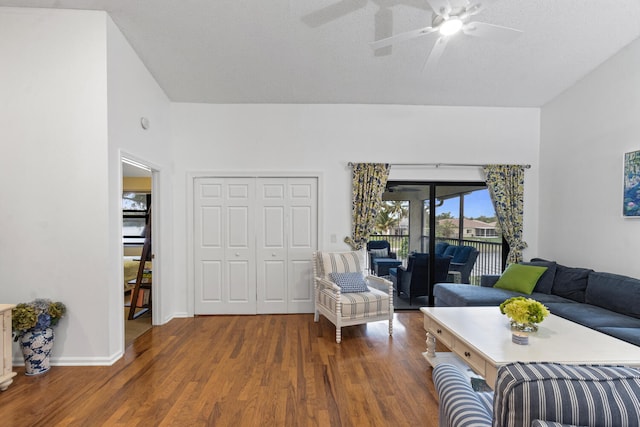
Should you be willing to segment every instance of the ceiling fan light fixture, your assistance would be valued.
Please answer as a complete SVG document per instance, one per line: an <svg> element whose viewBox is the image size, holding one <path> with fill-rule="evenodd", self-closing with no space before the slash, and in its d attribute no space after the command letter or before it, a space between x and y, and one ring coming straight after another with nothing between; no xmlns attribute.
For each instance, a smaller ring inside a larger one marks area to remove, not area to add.
<svg viewBox="0 0 640 427"><path fill-rule="evenodd" d="M459 32L462 28L463 24L462 20L456 18L452 18L445 21L440 25L439 29L439 33L443 36L447 36L455 34Z"/></svg>

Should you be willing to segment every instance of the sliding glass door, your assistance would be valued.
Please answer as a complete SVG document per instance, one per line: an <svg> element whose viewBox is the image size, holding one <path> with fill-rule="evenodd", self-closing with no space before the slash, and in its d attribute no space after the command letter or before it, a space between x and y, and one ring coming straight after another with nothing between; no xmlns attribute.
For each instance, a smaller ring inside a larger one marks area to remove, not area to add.
<svg viewBox="0 0 640 427"><path fill-rule="evenodd" d="M503 241L489 194L484 182L411 182L389 181L384 197L387 202L403 200L403 213L408 219L407 253L418 252L430 254L430 265L434 265L437 243L441 242L456 247L467 246L478 252L469 270L461 275L452 272L446 280L451 281L462 280L473 285L478 285L483 274L500 274L504 265L503 252ZM435 269L430 269L430 290L436 280ZM433 295L430 291L429 304L433 305Z"/></svg>

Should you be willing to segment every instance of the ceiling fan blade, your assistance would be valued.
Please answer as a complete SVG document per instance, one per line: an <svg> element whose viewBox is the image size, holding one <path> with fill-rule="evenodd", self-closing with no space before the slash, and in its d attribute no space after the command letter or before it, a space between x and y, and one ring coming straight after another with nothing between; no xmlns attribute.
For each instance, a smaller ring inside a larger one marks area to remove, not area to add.
<svg viewBox="0 0 640 427"><path fill-rule="evenodd" d="M498 1L499 0L478 0L476 1L471 1L467 9L472 11L471 15L472 15L476 14L490 6L494 3Z"/></svg>
<svg viewBox="0 0 640 427"><path fill-rule="evenodd" d="M430 53L425 62L423 69L426 71L432 71L436 64L437 64L445 49L449 39L448 37L439 37L436 41Z"/></svg>
<svg viewBox="0 0 640 427"><path fill-rule="evenodd" d="M431 7L432 11L438 15L448 15L451 11L451 6L449 1L447 0L426 0L430 7Z"/></svg>
<svg viewBox="0 0 640 427"><path fill-rule="evenodd" d="M393 14L390 8L380 8L375 15L374 26L375 40L381 40L393 36ZM376 49L374 53L375 56L384 56L392 54L392 46L388 46L385 48Z"/></svg>
<svg viewBox="0 0 640 427"><path fill-rule="evenodd" d="M523 33L521 30L480 22L471 22L464 25L462 30L465 35L484 38L495 41L504 42L510 42L519 36Z"/></svg>
<svg viewBox="0 0 640 427"><path fill-rule="evenodd" d="M313 28L321 26L364 7L368 4L368 0L340 0L340 1L308 14L302 17L301 20L306 24Z"/></svg>
<svg viewBox="0 0 640 427"><path fill-rule="evenodd" d="M383 39L375 41L370 43L370 45L374 50L379 48L386 47L398 42L407 40L419 37L433 33L433 32L437 30L431 27L426 27L421 29L413 30L408 32L402 33Z"/></svg>

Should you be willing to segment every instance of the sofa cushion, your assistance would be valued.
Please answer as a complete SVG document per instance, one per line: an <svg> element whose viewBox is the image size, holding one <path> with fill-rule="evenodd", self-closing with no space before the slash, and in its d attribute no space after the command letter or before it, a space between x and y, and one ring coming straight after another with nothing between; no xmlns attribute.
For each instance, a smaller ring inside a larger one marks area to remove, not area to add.
<svg viewBox="0 0 640 427"><path fill-rule="evenodd" d="M602 327L633 327L640 328L640 320L633 317L611 311L597 306L584 303L576 304L551 302L545 304L551 313L580 324L595 329Z"/></svg>
<svg viewBox="0 0 640 427"><path fill-rule="evenodd" d="M638 318L640 318L640 280L620 275L610 273L592 272L588 277L585 297L585 301L589 304L595 305L606 309Z"/></svg>
<svg viewBox="0 0 640 427"><path fill-rule="evenodd" d="M566 424L550 421L536 419L532 421L531 427L581 427L574 425Z"/></svg>
<svg viewBox="0 0 640 427"><path fill-rule="evenodd" d="M329 275L330 279L340 287L342 292L348 293L351 292L366 292L369 290L366 282L364 274L359 272L349 272L347 273L330 273Z"/></svg>
<svg viewBox="0 0 640 427"><path fill-rule="evenodd" d="M434 285L434 294L436 306L450 306L455 307L478 306L498 306L507 299L516 296L523 296L523 294L507 290L496 288L489 288L465 284L443 283L439 283ZM545 304L552 302L557 303L576 304L572 301L552 294L535 293L527 296Z"/></svg>
<svg viewBox="0 0 640 427"><path fill-rule="evenodd" d="M446 248L450 246L450 244L446 242L437 242L435 246L435 253L436 255L443 256L444 252L445 252Z"/></svg>
<svg viewBox="0 0 640 427"><path fill-rule="evenodd" d="M547 267L547 269L542 275L534 287L533 292L537 292L541 293L550 294L552 289L556 273L557 267L557 263L553 261L533 261L529 262L522 262L521 265L529 265L536 266Z"/></svg>
<svg viewBox="0 0 640 427"><path fill-rule="evenodd" d="M470 253L475 249L471 246L459 246L455 251L455 252L451 261L451 262L456 263L464 263L468 260Z"/></svg>
<svg viewBox="0 0 640 427"><path fill-rule="evenodd" d="M438 394L440 403L439 408L440 425L474 426L491 426L492 420L492 409L489 405L492 399L484 398L488 393L478 393L473 390L468 377L455 366L447 363L442 363L433 368L432 376L434 385Z"/></svg>
<svg viewBox="0 0 640 427"><path fill-rule="evenodd" d="M593 270L589 269L568 267L558 264L557 265L556 272L553 286L552 293L578 302L585 302L585 291L587 287L587 280L588 276Z"/></svg>
<svg viewBox="0 0 640 427"><path fill-rule="evenodd" d="M638 426L640 418L640 370L631 368L599 366L564 365L553 363L515 363L502 366L498 371L494 400L494 426L530 426L533 419L539 419L573 425L588 426Z"/></svg>
<svg viewBox="0 0 640 427"><path fill-rule="evenodd" d="M513 292L496 288L486 288L461 284L439 283L434 285L434 294L436 306L451 306L456 307L479 306L497 306L505 300L515 295Z"/></svg>
<svg viewBox="0 0 640 427"><path fill-rule="evenodd" d="M635 345L640 346L640 328L636 327L597 327L596 330L619 339L630 343Z"/></svg>
<svg viewBox="0 0 640 427"><path fill-rule="evenodd" d="M458 247L458 246L453 245L449 245L444 251L442 255L444 256L453 257Z"/></svg>
<svg viewBox="0 0 640 427"><path fill-rule="evenodd" d="M495 284L494 288L504 289L518 292L530 295L542 275L547 269L547 267L518 264L510 264Z"/></svg>

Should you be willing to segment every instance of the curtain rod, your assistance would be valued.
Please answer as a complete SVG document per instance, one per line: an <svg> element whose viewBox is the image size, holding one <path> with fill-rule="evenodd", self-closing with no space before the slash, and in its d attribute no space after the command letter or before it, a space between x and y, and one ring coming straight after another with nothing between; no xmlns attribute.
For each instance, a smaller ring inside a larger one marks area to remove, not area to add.
<svg viewBox="0 0 640 427"><path fill-rule="evenodd" d="M438 168L442 166L449 167L484 167L488 164L481 164L459 163L390 163L391 166L400 166L417 167L421 167L425 166ZM527 169L531 168L530 164L520 165ZM355 163L349 161L348 166L352 167Z"/></svg>

